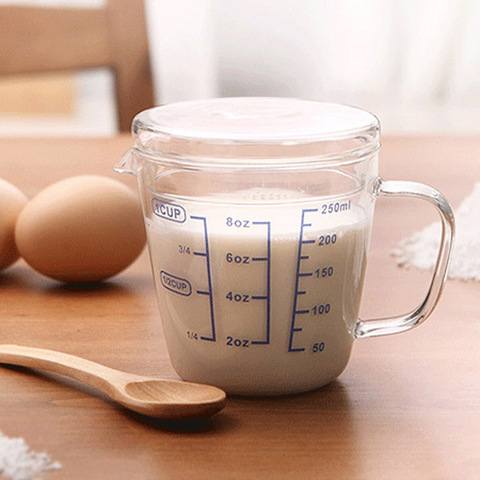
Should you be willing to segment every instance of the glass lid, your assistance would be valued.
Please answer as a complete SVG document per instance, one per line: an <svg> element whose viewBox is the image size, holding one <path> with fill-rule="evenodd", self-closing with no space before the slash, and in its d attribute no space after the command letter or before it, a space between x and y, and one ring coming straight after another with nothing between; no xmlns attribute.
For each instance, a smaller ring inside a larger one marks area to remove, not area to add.
<svg viewBox="0 0 480 480"><path fill-rule="evenodd" d="M181 164L192 162L196 164L233 165L237 161L244 166L251 162L270 164L293 164L316 161L324 162L328 160L346 162L361 158L377 150L380 144L380 128L378 120L374 115L361 109L345 105L287 98L259 97L238 97L202 100L174 103L146 110L136 116L132 127L136 148L144 154Z"/></svg>

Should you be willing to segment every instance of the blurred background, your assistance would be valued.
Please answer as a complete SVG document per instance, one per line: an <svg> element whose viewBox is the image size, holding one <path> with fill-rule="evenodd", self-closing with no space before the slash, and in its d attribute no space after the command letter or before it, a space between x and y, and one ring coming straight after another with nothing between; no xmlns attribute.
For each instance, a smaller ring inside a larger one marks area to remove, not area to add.
<svg viewBox="0 0 480 480"><path fill-rule="evenodd" d="M362 107L380 116L384 133L437 134L480 133L480 0L144 0L155 104L218 96L285 96L345 103ZM107 68L96 68L83 71L0 77L0 136L49 135L109 136L118 132L113 73ZM102 8L107 0L0 0L0 5L31 5L45 7Z"/></svg>

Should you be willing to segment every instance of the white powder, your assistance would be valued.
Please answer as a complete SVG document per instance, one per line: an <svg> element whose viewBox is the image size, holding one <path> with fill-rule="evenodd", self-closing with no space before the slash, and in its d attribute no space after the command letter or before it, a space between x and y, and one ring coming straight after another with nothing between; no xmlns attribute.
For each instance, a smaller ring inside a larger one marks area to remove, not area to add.
<svg viewBox="0 0 480 480"><path fill-rule="evenodd" d="M31 451L29 447L22 438L10 438L4 435L0 431L0 474L1 478L16 480L35 480L43 478L42 474L48 471L61 468L61 465L57 462L52 462L51 458L45 453L39 453Z"/></svg>
<svg viewBox="0 0 480 480"><path fill-rule="evenodd" d="M480 182L475 184L473 191L459 206L455 211L456 233L448 276L455 279L480 281ZM440 242L441 232L441 223L432 224L402 241L397 249L391 254L397 258L398 265L409 267L413 266L423 270L429 270L434 268Z"/></svg>

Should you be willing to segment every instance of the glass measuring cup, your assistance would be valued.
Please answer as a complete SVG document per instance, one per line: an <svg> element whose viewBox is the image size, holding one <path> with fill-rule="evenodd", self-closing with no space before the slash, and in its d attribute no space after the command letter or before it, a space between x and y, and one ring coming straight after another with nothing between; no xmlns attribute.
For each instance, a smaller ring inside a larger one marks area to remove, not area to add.
<svg viewBox="0 0 480 480"><path fill-rule="evenodd" d="M216 385L233 394L283 394L315 389L335 379L346 368L354 339L403 332L426 320L436 305L445 281L454 231L453 211L441 193L423 184L401 181L385 181L378 177L379 124L376 117L362 110L341 105L282 98L232 98L178 103L147 110L137 115L132 126L135 144L115 167L118 172L128 172L137 176L143 207L154 280L169 353L173 366L182 379ZM398 317L361 321L358 316L375 201L381 195L411 196L429 201L438 209L442 222L442 240L429 292L417 310Z"/></svg>

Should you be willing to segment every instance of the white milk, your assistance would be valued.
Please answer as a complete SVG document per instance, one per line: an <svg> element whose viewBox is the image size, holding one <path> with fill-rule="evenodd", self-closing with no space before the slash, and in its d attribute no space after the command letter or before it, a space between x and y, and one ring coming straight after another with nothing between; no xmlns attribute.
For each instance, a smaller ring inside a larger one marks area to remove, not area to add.
<svg viewBox="0 0 480 480"><path fill-rule="evenodd" d="M312 203L294 202L289 206L223 205L165 202L158 197L152 200L152 219L147 220L147 232L153 270L162 319L172 364L182 379L213 384L231 393L250 394L274 394L304 391L324 385L338 376L347 365L353 340L353 328L357 318L365 268L365 255L369 234L369 225L362 210L348 200Z"/></svg>

